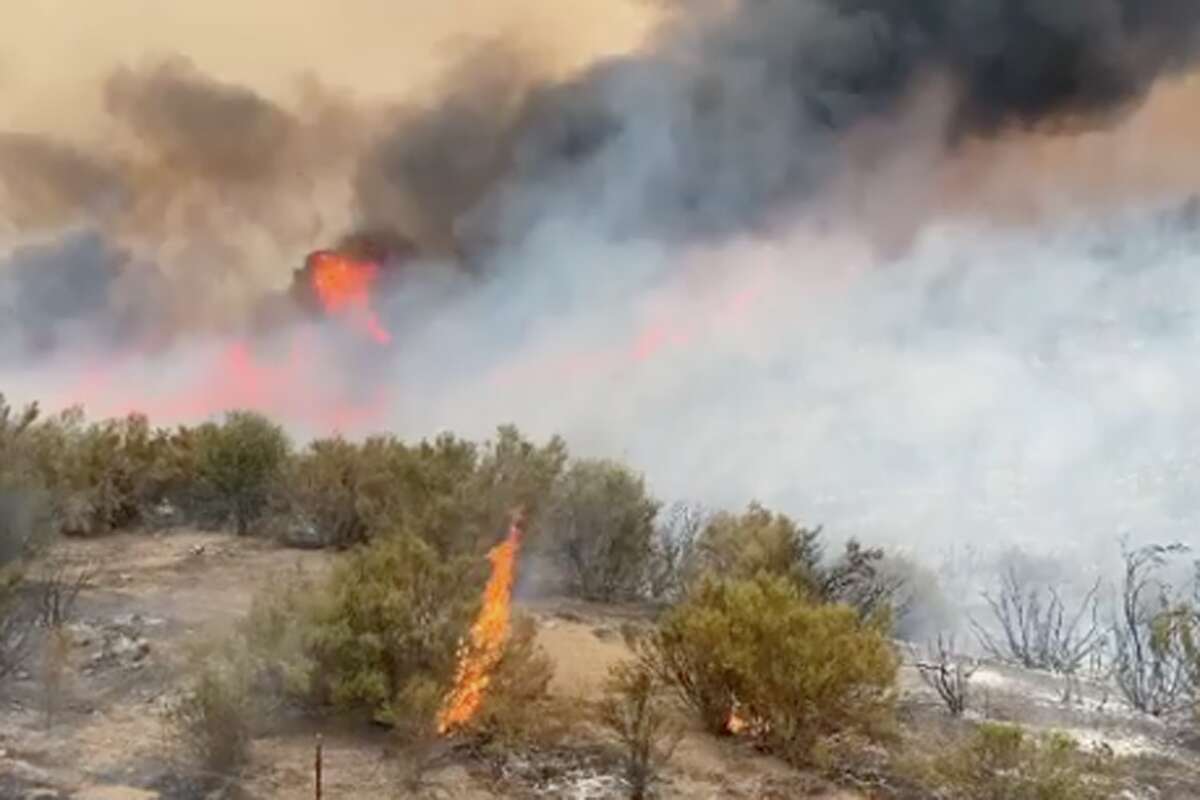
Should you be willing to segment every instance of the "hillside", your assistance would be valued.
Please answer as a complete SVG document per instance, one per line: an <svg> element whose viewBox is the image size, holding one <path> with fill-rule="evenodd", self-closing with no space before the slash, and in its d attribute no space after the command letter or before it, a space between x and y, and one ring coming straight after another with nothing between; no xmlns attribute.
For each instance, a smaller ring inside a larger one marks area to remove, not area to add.
<svg viewBox="0 0 1200 800"><path fill-rule="evenodd" d="M0 707L0 797L136 800L232 797L312 798L315 735L323 736L324 798L399 798L395 772L404 755L393 753L385 730L354 723L315 722L296 715L254 738L251 765L242 778L199 783L174 748L162 714L179 692L196 643L227 627L247 611L254 593L274 575L301 568L310 573L324 572L338 556L325 552L289 550L261 541L187 530L157 534L129 533L67 544L65 551L73 563L95 565L93 584L82 592L70 630L71 648L56 712L47 728L43 673L36 663L20 675ZM1129 713L1103 686L1086 686L1083 701L1064 707L1054 678L1013 668L988 665L975 675L975 715L1068 732L1081 741L1139 759L1141 778L1160 787L1128 797L1187 798L1200 794L1200 748L1168 725ZM482 799L505 797L621 798L620 767L599 732L540 747L518 747L484 756L447 743L429 777L428 796ZM815 775L799 773L734 738L717 739L689 728L671 762L660 795L665 798L855 798L873 796L837 788ZM629 655L619 629L645 619L647 611L562 601L539 601L523 606L538 622L538 638L555 663L552 693L580 707L598 698L607 667ZM916 731L953 731L946 714L909 665L902 670L903 710L908 727Z"/></svg>

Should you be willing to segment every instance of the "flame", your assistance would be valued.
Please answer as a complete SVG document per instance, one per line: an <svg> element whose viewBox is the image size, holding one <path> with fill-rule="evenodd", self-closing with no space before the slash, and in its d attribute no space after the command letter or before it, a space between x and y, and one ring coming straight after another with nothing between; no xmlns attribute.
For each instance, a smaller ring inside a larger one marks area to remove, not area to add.
<svg viewBox="0 0 1200 800"><path fill-rule="evenodd" d="M438 733L444 734L469 722L479 710L493 670L500 660L510 630L511 598L516 562L524 521L518 513L510 524L506 539L490 551L488 557L492 565L492 571L484 592L483 605L470 632L469 638L460 651L454 686L445 699L438 716Z"/></svg>
<svg viewBox="0 0 1200 800"><path fill-rule="evenodd" d="M749 721L741 716L735 711L731 711L725 724L726 730L732 735L739 735L746 731L750 726Z"/></svg>
<svg viewBox="0 0 1200 800"><path fill-rule="evenodd" d="M310 257L312 268L312 285L321 304L328 314L343 316L378 343L385 344L391 342L391 335L383 326L371 305L371 288L377 279L379 270L374 262L355 259L347 255L329 251L316 251Z"/></svg>

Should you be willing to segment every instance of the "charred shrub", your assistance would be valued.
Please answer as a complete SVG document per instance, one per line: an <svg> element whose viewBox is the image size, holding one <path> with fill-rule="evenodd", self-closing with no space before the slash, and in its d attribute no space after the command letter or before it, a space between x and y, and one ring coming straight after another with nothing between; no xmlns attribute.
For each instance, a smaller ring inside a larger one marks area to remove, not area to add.
<svg viewBox="0 0 1200 800"><path fill-rule="evenodd" d="M815 744L832 735L851 732L871 736L885 732L891 717L898 659L881 627L865 621L849 606L816 602L806 597L787 578L762 576L748 580L706 580L662 618L655 631L634 643L641 665L672 689L713 734L726 732L733 712L748 723L763 745L794 763L807 763Z"/></svg>

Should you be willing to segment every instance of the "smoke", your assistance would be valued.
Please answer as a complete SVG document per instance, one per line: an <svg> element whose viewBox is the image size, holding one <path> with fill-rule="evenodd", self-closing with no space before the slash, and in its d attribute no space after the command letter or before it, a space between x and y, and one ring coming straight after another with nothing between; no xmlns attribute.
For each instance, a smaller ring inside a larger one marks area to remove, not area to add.
<svg viewBox="0 0 1200 800"><path fill-rule="evenodd" d="M422 92L368 98L320 83L324 49L303 60L317 75L291 96L237 83L182 57L154 58L109 70L99 90L108 139L78 142L61 130L0 137L1 201L12 244L0 269L5 341L20 342L21 361L0 373L6 385L54 404L84 400L97 414L142 408L166 423L244 405L280 414L300 436L380 428L421 437L445 428L479 437L509 419L538 436L562 432L580 453L627 458L663 496L737 506L755 497L839 535L937 550L971 540L1044 549L1109 543L1127 529L1147 538L1187 538L1198 513L1185 488L1200 459L1192 427L1200 401L1187 379L1200 285L1187 266L1200 252L1195 209L1183 202L1197 168L1194 64L1200 7L1180 0L972 0L743 0L667 4L648 39L564 73L520 37L474 42ZM388 334L368 339L311 306L309 251L326 247L385 267L370 307Z"/></svg>

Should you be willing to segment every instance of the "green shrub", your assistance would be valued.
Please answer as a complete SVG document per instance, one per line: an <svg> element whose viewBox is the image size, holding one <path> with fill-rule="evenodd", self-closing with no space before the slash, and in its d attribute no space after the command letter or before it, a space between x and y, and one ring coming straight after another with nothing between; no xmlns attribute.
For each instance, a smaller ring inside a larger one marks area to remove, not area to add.
<svg viewBox="0 0 1200 800"><path fill-rule="evenodd" d="M961 800L1108 800L1120 792L1111 759L1082 752L1074 740L1062 734L1031 735L1014 726L985 723L978 728L968 741L956 747L941 748L926 767L922 782L939 796Z"/></svg>
<svg viewBox="0 0 1200 800"><path fill-rule="evenodd" d="M821 529L802 528L785 515L774 513L754 502L741 514L723 512L713 515L701 531L696 546L700 568L711 574L732 579L751 579L761 574L785 577L804 591L815 592L820 582L819 569L822 556Z"/></svg>
<svg viewBox="0 0 1200 800"><path fill-rule="evenodd" d="M802 593L828 603L845 603L855 608L864 619L873 618L882 623L890 619L903 581L901 577L882 569L884 554L881 549L864 547L854 540L847 542L841 555L831 561L825 559L821 527L811 529L800 527L786 515L772 512L754 502L741 514L719 513L711 517L698 536L696 546L697 576L716 575L721 577L748 579L760 575L777 576L787 579Z"/></svg>
<svg viewBox="0 0 1200 800"><path fill-rule="evenodd" d="M289 456L290 444L282 428L261 415L251 412L231 412L220 426L205 426L199 429L195 443L195 474L214 494L225 517L232 522L238 535L246 534L252 524L264 514L268 501Z"/></svg>
<svg viewBox="0 0 1200 800"><path fill-rule="evenodd" d="M355 511L362 521L368 538L400 530L414 532L444 555L473 552L476 538L473 508L481 499L471 490L478 462L475 445L452 436L446 435L411 447L390 436L368 438L359 449L357 472L350 472L356 495Z"/></svg>
<svg viewBox="0 0 1200 800"><path fill-rule="evenodd" d="M805 598L789 579L760 575L752 580L704 580L682 603L665 614L654 632L634 644L643 667L672 687L712 733L725 733L733 709L747 721L765 746L794 763L808 762L814 745L823 738L846 731L871 736L883 732L890 723L898 659L881 628L865 621L849 606L817 603Z"/></svg>
<svg viewBox="0 0 1200 800"><path fill-rule="evenodd" d="M612 602L637 597L647 586L658 503L648 496L643 479L622 465L613 462L584 460L574 463L558 483L541 525L542 530L537 542L564 579L568 593L590 600Z"/></svg>
<svg viewBox="0 0 1200 800"><path fill-rule="evenodd" d="M433 725L425 703L414 708L413 697L426 697L436 686L444 692L454 674L458 645L469 628L479 604L481 580L475 564L465 559L444 560L434 549L413 534L382 537L352 554L334 570L322 601L315 607L309 641L319 687L339 707L364 709L387 724L411 726L415 715L419 725Z"/></svg>
<svg viewBox="0 0 1200 800"><path fill-rule="evenodd" d="M281 481L281 491L285 496L285 512L315 526L319 542L324 545L344 548L367 540L369 532L361 507L361 486L364 476L362 451L360 447L339 437L314 441L290 462Z"/></svg>
<svg viewBox="0 0 1200 800"><path fill-rule="evenodd" d="M270 582L255 599L250 612L236 633L234 648L250 668L256 693L263 697L290 697L315 709L326 705L352 712L362 712L387 725L407 744L418 744L435 736L436 716L455 679L461 645L477 615L483 584L482 563L466 556L447 560L420 538L408 533L381 537L347 554L328 577L319 580L299 572ZM533 621L518 616L513 621L504 651L491 672L481 709L469 729L490 739L521 739L543 727L544 702L553 672L551 662L538 645Z"/></svg>

